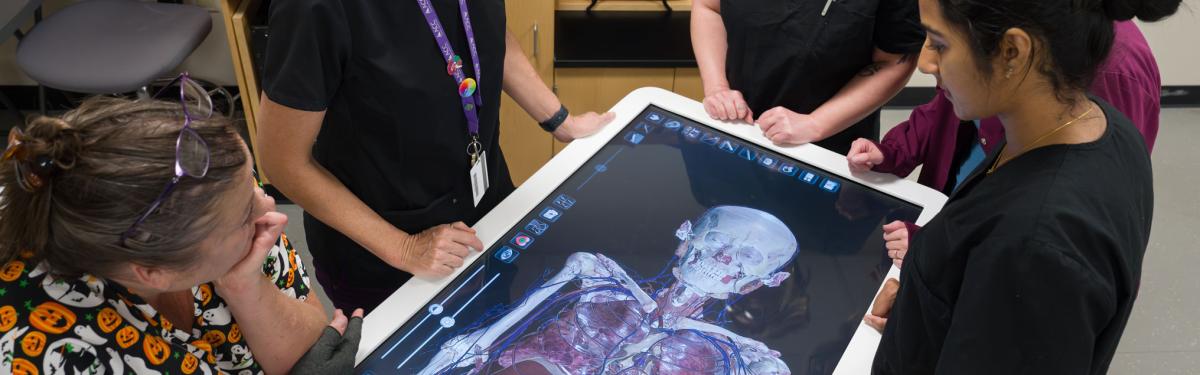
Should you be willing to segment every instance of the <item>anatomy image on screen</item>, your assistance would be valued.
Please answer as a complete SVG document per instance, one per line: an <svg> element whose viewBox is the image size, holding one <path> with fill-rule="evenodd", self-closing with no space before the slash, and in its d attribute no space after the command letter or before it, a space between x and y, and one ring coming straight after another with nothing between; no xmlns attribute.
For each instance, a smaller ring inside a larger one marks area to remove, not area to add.
<svg viewBox="0 0 1200 375"><path fill-rule="evenodd" d="M704 308L718 301L727 304L762 287L777 287L791 275L781 270L798 255L798 245L794 232L772 214L752 208L736 206L715 206L704 212L694 223L685 219L674 235L681 241L673 251L675 255L659 277L643 280L635 279L615 261L598 252L575 252L558 272L528 291L521 300L444 342L435 357L418 373L425 375L448 373L548 374L791 374L779 353L759 341L724 328L721 319L705 319Z"/></svg>

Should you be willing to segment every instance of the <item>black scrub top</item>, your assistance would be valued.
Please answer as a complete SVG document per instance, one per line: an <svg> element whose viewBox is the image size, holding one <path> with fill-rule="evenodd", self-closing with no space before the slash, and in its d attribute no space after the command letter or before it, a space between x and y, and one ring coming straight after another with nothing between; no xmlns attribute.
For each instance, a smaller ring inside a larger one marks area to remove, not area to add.
<svg viewBox="0 0 1200 375"><path fill-rule="evenodd" d="M741 91L756 116L774 107L781 106L798 113L808 114L830 99L866 67L873 62L873 51L877 48L888 53L910 55L918 54L925 39L918 12L917 0L832 0L826 14L821 16L827 0L721 0L720 8L727 35L726 75L732 89ZM844 131L816 144L845 155L856 138L879 139L879 115L878 111Z"/></svg>
<svg viewBox="0 0 1200 375"><path fill-rule="evenodd" d="M1153 197L1151 164L1143 140L1131 122L1107 103L1100 102L1108 121L1107 131L1096 142L1074 145L1054 145L1035 149L1018 157L986 176L998 153L991 155L950 199L940 214L914 236L901 273L899 294L877 350L873 371L877 374L1105 374L1131 312L1140 282L1142 263L1151 228Z"/></svg>
<svg viewBox="0 0 1200 375"><path fill-rule="evenodd" d="M456 85L416 0L277 0L271 3L269 18L270 32L263 82L264 91L271 100L297 110L327 111L313 150L314 158L369 207L400 229L414 234L433 226L458 221L473 224L514 189L499 146L499 110L505 48L505 9L503 0L473 0L468 2L482 67L478 95L482 95L483 105L479 108L480 142L485 146L491 187L478 208L473 205L469 178L469 157L466 150L470 137ZM306 213L305 229L320 281L338 307L374 307L411 276L389 266L345 236ZM476 76L456 0L433 0L434 7L468 77Z"/></svg>

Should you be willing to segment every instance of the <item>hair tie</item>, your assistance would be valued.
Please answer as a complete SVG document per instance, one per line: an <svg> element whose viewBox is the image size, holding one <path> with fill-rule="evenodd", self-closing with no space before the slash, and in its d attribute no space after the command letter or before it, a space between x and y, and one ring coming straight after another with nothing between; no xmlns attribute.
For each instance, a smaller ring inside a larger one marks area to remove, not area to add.
<svg viewBox="0 0 1200 375"><path fill-rule="evenodd" d="M14 166L13 170L16 174L18 185L27 192L34 192L45 186L47 181L57 168L57 163L48 155L33 155L26 137L19 127L13 127L9 133L7 146L0 162L12 162Z"/></svg>

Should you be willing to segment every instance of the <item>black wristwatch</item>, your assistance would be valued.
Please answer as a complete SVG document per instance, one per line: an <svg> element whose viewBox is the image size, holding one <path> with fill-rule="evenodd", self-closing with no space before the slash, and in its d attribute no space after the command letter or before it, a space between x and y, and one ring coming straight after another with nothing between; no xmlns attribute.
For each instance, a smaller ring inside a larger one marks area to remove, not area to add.
<svg viewBox="0 0 1200 375"><path fill-rule="evenodd" d="M565 105L560 105L560 109L550 118L544 121L539 123L540 127L546 131L552 133L565 122L569 115L569 113Z"/></svg>

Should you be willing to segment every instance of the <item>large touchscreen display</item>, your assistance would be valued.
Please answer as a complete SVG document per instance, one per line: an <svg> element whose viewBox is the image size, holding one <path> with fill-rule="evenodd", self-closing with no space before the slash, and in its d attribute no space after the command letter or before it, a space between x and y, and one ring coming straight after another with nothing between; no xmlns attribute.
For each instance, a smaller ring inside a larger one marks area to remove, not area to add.
<svg viewBox="0 0 1200 375"><path fill-rule="evenodd" d="M921 207L778 154L654 106L649 106L452 282L430 301L411 301L425 305L356 368L359 374L829 374L837 364L889 267L880 226L894 220L917 221Z"/></svg>

